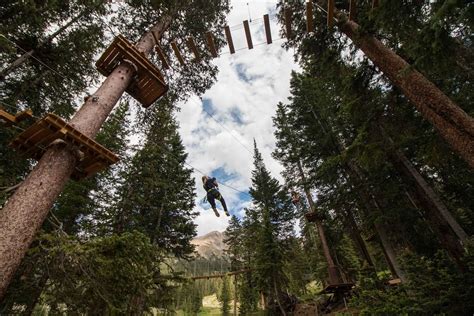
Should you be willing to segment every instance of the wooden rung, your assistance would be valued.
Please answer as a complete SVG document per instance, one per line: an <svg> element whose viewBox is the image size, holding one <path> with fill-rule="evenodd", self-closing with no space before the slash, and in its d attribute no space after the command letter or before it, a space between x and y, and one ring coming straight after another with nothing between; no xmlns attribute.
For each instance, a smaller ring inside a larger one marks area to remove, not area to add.
<svg viewBox="0 0 474 316"><path fill-rule="evenodd" d="M235 50L233 42L232 37L229 26L225 26L224 28L225 30L225 34L226 38L229 48L231 54L234 54L235 52Z"/></svg>
<svg viewBox="0 0 474 316"><path fill-rule="evenodd" d="M156 45L155 48L155 50L162 64L162 65L165 69L169 69L170 67L166 57L162 49L159 45Z"/></svg>
<svg viewBox="0 0 474 316"><path fill-rule="evenodd" d="M180 64L183 66L185 65L185 62L178 47L176 42L174 41L172 41L171 44L173 50Z"/></svg>
<svg viewBox="0 0 474 316"><path fill-rule="evenodd" d="M327 24L328 28L332 28L334 24L334 0L328 0L327 15Z"/></svg>
<svg viewBox="0 0 474 316"><path fill-rule="evenodd" d="M215 58L219 57L218 56L217 50L215 44L213 34L210 32L206 32L206 37L208 46L212 56Z"/></svg>
<svg viewBox="0 0 474 316"><path fill-rule="evenodd" d="M249 49L253 49L253 45L251 36L249 24L248 20L244 20L246 21L243 21L244 28L247 41L248 47Z"/></svg>
<svg viewBox="0 0 474 316"><path fill-rule="evenodd" d="M372 0L372 9L373 9L379 6L379 0Z"/></svg>
<svg viewBox="0 0 474 316"><path fill-rule="evenodd" d="M187 44L189 48L193 53L195 58L195 61L198 62L201 60L198 49L193 37L188 37L187 42Z"/></svg>
<svg viewBox="0 0 474 316"><path fill-rule="evenodd" d="M286 36L288 39L292 37L291 24L291 17L292 13L291 9L287 8L284 9L285 24L286 32Z"/></svg>
<svg viewBox="0 0 474 316"><path fill-rule="evenodd" d="M270 26L269 16L270 15L266 14L263 16L264 20L264 25L267 42L267 44L271 44L272 42L272 38Z"/></svg>
<svg viewBox="0 0 474 316"><path fill-rule="evenodd" d="M314 28L313 11L313 5L312 1L310 1L306 3L306 25L307 31L308 33L313 32Z"/></svg>
<svg viewBox="0 0 474 316"><path fill-rule="evenodd" d="M357 13L356 9L357 3L356 5L356 0L350 0L349 13L349 20L350 20L354 21Z"/></svg>

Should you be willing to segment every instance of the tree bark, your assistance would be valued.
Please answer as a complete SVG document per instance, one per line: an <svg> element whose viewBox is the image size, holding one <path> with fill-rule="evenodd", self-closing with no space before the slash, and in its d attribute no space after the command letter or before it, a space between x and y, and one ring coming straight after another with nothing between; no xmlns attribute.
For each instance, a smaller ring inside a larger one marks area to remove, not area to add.
<svg viewBox="0 0 474 316"><path fill-rule="evenodd" d="M47 37L38 44L35 49L30 50L19 57L14 61L6 68L0 72L0 80L4 79L8 74L28 60L36 51L37 49L42 47L45 44L51 42L54 38L60 34L92 10L88 8L83 11L73 18L67 23L61 27L55 32Z"/></svg>
<svg viewBox="0 0 474 316"><path fill-rule="evenodd" d="M363 203L358 202L364 206L367 212L374 214L381 213L381 209L376 199L370 192L370 190L365 183L364 175L362 171L354 162L349 160L341 165L341 168L346 172L348 176L352 177L356 182L360 182L360 187L362 188L356 190L354 186L351 187L360 193ZM382 248L386 261L393 275L399 277L404 283L406 280L404 273L400 267L391 243L381 224L374 224L374 227L379 237L380 244ZM320 119L312 108L312 113L315 119L326 133L330 133L331 140L335 147L334 154L342 154L344 151L344 147L342 142L329 127L329 132L327 130Z"/></svg>
<svg viewBox="0 0 474 316"><path fill-rule="evenodd" d="M422 176L415 168L404 154L400 150L396 150L393 155L395 161L395 165L399 166L399 170L402 175L416 183L416 188L418 193L431 207L425 210L429 212L436 211L442 218L445 222L452 230L463 244L467 241L468 235L450 212L442 201L440 197L431 187Z"/></svg>
<svg viewBox="0 0 474 316"><path fill-rule="evenodd" d="M474 119L465 112L430 81L419 72L411 67L407 62L377 39L368 34L361 34L359 25L352 21L347 20L343 14L339 14L339 19L344 22L339 23L340 30L348 36L358 48L362 50L369 59L386 75L391 82L401 90L404 94L415 106L425 119L432 123L439 133L454 150L474 169Z"/></svg>
<svg viewBox="0 0 474 316"><path fill-rule="evenodd" d="M274 278L273 277L273 282L275 294L275 298L282 314L284 316L286 316L286 313L282 305L280 300L280 296L278 291L276 283L276 279Z"/></svg>
<svg viewBox="0 0 474 316"><path fill-rule="evenodd" d="M46 217L49 210L71 175L77 161L75 153L63 145L52 145L46 152L35 167L15 193L11 196L6 205L0 212L0 300L2 299L14 273ZM79 111L75 114L70 123L79 131L91 138L95 137L100 128L129 84L134 73L132 66L127 63L123 63L112 72L94 94L94 98L88 98ZM151 32L155 31L159 39L169 26L171 22L171 17L165 16L142 37L136 46L138 50L148 55L154 46L154 38Z"/></svg>
<svg viewBox="0 0 474 316"><path fill-rule="evenodd" d="M341 276L338 267L334 263L328 244L325 234L324 228L322 224L321 220L317 219L315 223L316 229L319 235L324 254L328 267L329 280L330 284L338 284L342 283ZM316 212L316 207L308 188L306 184L306 178L300 160L297 163L298 170L302 181L305 194L310 207L311 212Z"/></svg>
<svg viewBox="0 0 474 316"><path fill-rule="evenodd" d="M391 271L394 276L398 276L402 282L406 281L405 275L399 264L394 250L391 242L386 232L384 225L376 222L374 226L376 232L379 237L380 244L384 253L387 263ZM357 179L361 182L361 189L359 190L363 203L369 213L373 214L381 214L382 210L379 204L374 196L370 194L370 191L364 183L363 173L355 163L349 161L346 166L350 175Z"/></svg>
<svg viewBox="0 0 474 316"><path fill-rule="evenodd" d="M352 237L356 243L357 246L362 257L367 263L371 268L375 268L372 258L362 237L361 236L359 229L353 215L352 211L350 209L346 211L346 215L345 217L349 227Z"/></svg>
<svg viewBox="0 0 474 316"><path fill-rule="evenodd" d="M397 150L392 156L393 162L395 167L408 184L415 187L414 191L416 198L421 204L425 220L429 223L442 246L456 262L460 269L464 269L465 267L461 259L464 253L463 243L467 240L468 236L448 210L439 197L409 161L408 159L401 151ZM418 208L410 194L408 192L408 196L413 205Z"/></svg>

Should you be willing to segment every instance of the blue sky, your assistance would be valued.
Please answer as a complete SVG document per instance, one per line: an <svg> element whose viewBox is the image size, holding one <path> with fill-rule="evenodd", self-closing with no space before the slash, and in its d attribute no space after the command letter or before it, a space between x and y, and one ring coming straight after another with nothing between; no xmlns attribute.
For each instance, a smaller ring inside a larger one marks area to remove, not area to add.
<svg viewBox="0 0 474 316"><path fill-rule="evenodd" d="M289 83L291 71L298 70L291 51L285 51L280 45L284 42L279 39L279 27L273 18L271 25L274 43L270 45L265 44L263 28L263 15L267 13L275 13L276 1L231 1L233 8L228 17L228 23L231 27L236 53L230 56L227 46L222 49L223 54L214 60L219 69L217 81L201 98L195 97L180 105L181 111L176 115L180 125L180 133L189 155L188 162L200 171L216 177L219 182L226 184L237 190L221 185L220 190L227 202L231 213L241 217L245 208L251 205L250 195L238 191L247 192L251 184L251 172L253 168L253 139L255 139L267 166L273 176L281 181L282 166L271 157L271 153L275 147L272 119L278 102L286 102L289 95ZM194 170L197 187L196 209L200 214L195 221L198 227L198 236L216 230L223 231L228 226L228 217L215 217L208 203L203 204L202 199L205 194L201 184L201 173ZM254 45L254 49L248 51L243 27L241 22L249 18L249 8L253 20L250 25Z"/></svg>

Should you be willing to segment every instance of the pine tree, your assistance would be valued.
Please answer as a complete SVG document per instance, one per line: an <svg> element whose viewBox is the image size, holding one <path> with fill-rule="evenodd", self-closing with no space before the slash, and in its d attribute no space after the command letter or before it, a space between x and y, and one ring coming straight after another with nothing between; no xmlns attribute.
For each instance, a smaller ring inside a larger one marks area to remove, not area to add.
<svg viewBox="0 0 474 316"><path fill-rule="evenodd" d="M155 111L149 126L146 126L146 141L143 147L135 155L128 166L124 175L124 183L119 189L121 199L116 206L116 232L121 233L125 231L138 230L144 233L159 247L178 257L186 257L194 251L189 241L196 235L195 225L192 221L197 214L193 212L195 195L195 185L194 180L191 176L192 170L186 167L185 163L187 155L184 150L178 131L178 126L172 115L172 103L167 106L162 106Z"/></svg>
<svg viewBox="0 0 474 316"><path fill-rule="evenodd" d="M281 188L277 180L272 178L265 166L260 152L259 152L255 142L254 155L254 169L252 172L252 186L250 189L250 193L258 214L260 225L258 232L257 243L255 253L255 265L257 272L257 283L260 289L266 294L268 298L275 300L283 314L285 313L280 302L280 295L286 286L287 279L283 271L283 267L285 259L285 245L288 239L293 234L293 222L294 212L286 193Z"/></svg>
<svg viewBox="0 0 474 316"><path fill-rule="evenodd" d="M224 243L226 243L228 247L225 251L229 257L230 260L231 270L238 270L242 269L244 264L243 251L243 245L244 231L239 219L234 215L233 215L230 220L224 234L225 236Z"/></svg>
<svg viewBox="0 0 474 316"><path fill-rule="evenodd" d="M230 290L228 277L226 275L223 279L222 286L220 291L219 300L221 304L221 311L222 315L226 315L226 316L230 314L231 290L230 292Z"/></svg>

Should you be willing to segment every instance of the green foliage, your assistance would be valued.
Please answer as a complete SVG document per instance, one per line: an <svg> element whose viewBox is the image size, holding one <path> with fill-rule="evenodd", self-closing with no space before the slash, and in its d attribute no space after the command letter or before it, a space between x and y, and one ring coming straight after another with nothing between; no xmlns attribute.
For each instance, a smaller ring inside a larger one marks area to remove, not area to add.
<svg viewBox="0 0 474 316"><path fill-rule="evenodd" d="M474 276L472 249L472 244L464 258L467 270L460 272L443 252L438 252L433 258L419 257L407 253L402 262L409 281L405 284L396 287L380 286L380 281L368 278L361 282L361 286L351 304L360 310L363 315L400 314L451 315L470 315L474 309L472 298L474 294L474 288L473 284Z"/></svg>
<svg viewBox="0 0 474 316"><path fill-rule="evenodd" d="M53 312L57 312L65 306L67 310L79 313L96 313L100 311L111 313L138 313L151 304L158 306L167 303L173 290L173 275L162 275L160 265L163 260L163 252L150 242L149 238L138 232L129 232L119 236L113 235L107 237L95 238L87 242L83 242L76 238L58 235L43 234L40 239L39 250L48 252L44 264L48 265L48 286L42 296L42 302L49 305Z"/></svg>
<svg viewBox="0 0 474 316"><path fill-rule="evenodd" d="M229 280L227 276L223 278L223 281L221 289L218 297L219 301L221 304L221 309L222 315L229 315L230 313L231 292L229 286Z"/></svg>

